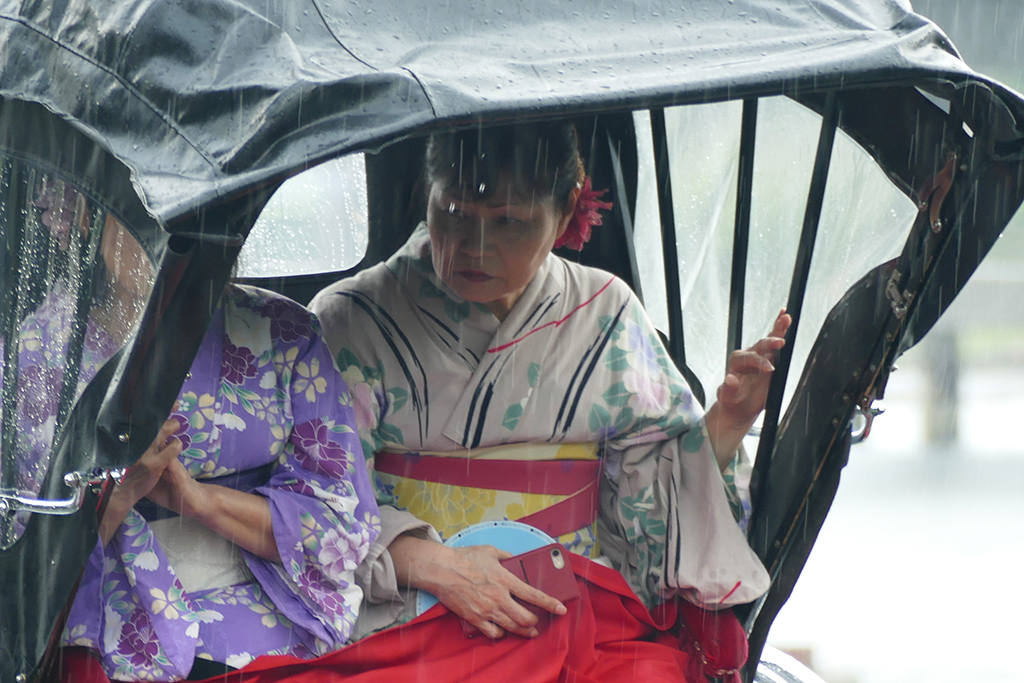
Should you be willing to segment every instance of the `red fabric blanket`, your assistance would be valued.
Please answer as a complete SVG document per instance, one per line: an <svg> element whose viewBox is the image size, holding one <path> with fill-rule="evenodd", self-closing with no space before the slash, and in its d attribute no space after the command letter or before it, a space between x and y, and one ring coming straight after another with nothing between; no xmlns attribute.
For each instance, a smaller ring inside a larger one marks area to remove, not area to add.
<svg viewBox="0 0 1024 683"><path fill-rule="evenodd" d="M458 617L439 604L410 623L375 634L343 649L310 661L286 656L260 658L238 672L211 680L249 683L392 683L396 681L434 683L473 681L528 683L631 683L638 680L646 683L679 682L703 683L708 674L730 677L746 660L747 646L743 631L731 612L709 613L683 603L667 603L651 614L637 598L618 572L570 554L581 597L568 603L568 615L553 619L549 627L533 640L510 635L498 641L464 636ZM63 681L81 683L104 683L107 677L80 651L70 656L81 659L76 665L66 657Z"/></svg>

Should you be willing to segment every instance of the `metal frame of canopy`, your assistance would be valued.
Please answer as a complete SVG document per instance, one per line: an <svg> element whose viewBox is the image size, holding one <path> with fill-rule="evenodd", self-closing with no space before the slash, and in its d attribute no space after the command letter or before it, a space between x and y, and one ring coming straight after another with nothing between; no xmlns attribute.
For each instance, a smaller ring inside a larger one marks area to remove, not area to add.
<svg viewBox="0 0 1024 683"><path fill-rule="evenodd" d="M896 185L922 208L900 258L869 273L834 307L814 348L787 414L781 412L792 343L777 364L757 458L750 540L775 580L764 600L743 610L755 656L777 611L787 599L830 506L848 452L850 419L882 394L893 360L925 334L965 282L1024 198L1024 99L963 66L939 30L893 1L824 0L783 3L738 0L714 16L706 9L621 5L606 20L549 8L545 23L521 18L485 32L459 25L439 8L428 23L454 31L445 41L422 39L430 27L412 25L430 3L417 1L404 25L397 5L378 5L375 19L346 15L341 3L309 1L282 10L209 0L180 15L147 0L119 6L73 0L55 8L41 2L0 8L0 39L9 58L0 67L0 150L47 163L78 180L160 254L157 283L136 337L97 377L67 417L42 494L58 500L69 496L62 474L129 466L157 429L191 363L215 300L258 213L281 182L311 164L352 151L368 150L371 240L364 266L385 258L400 242L400 220L416 202L413 175L395 179L390 168L415 160L423 133L442 127L487 125L526 116L570 116L584 122L608 183L617 191L615 216L582 256L620 274L639 291L630 210L635 201L629 110L651 108L666 272L678 273L664 106L730 99L744 100L726 352L740 346L758 97L784 94L822 114L822 124L788 304L797 331L813 254L835 132L840 127L871 154ZM95 514L34 516L24 538L0 556L0 578L23 589L0 596L0 680L36 677L54 625L96 537ZM627 27L622 47L595 68L583 59L601 43L584 35L577 50L560 53L534 41L534 56L515 47L524 30L541 27L539 40L576 28L584 33L619 21ZM678 277L668 278L669 350L685 372L685 349ZM228 39L260 34L273 49L289 41L298 56ZM478 49L483 77L461 75L455 66ZM296 292L309 291L325 277L287 282ZM86 510L102 504L99 489L84 492ZM504 89L473 90L503 77L513 82ZM615 65L636 76L635 83L615 81ZM213 43L197 43L184 34L190 25ZM393 48L391 24L409 47ZM504 16L488 3L477 3L491 17ZM633 50L643 38L652 48L645 54ZM949 103L945 114L924 95ZM363 20L374 29L354 35ZM744 674L751 681L757 657Z"/></svg>
<svg viewBox="0 0 1024 683"><path fill-rule="evenodd" d="M821 127L787 304L794 321L788 336L790 342L777 359L760 436L752 488L754 502L749 541L772 574L773 588L757 603L736 610L745 617L752 655L744 675L751 681L772 621L789 596L830 507L850 446L850 428L855 412L870 416L873 401L882 396L894 359L924 335L969 276L961 269L975 266L1019 205L1021 176L1020 141L1002 145L977 129L978 96L971 85L951 90L948 119L935 118L932 108L916 111L917 135L932 142L927 152L919 144L912 154L923 155L913 180L897 172L895 181L921 209L900 258L865 275L834 308L820 332L785 417L781 409L810 273L836 131L841 126L864 145L866 128L875 126L864 115L871 104L857 101L865 92L823 89L804 102L821 113ZM743 102L726 352L740 348L751 203L758 99L749 96ZM652 110L666 273L677 273L669 169L664 114ZM670 337L668 347L678 365L685 364L678 282L670 277L667 285ZM985 154L1002 146L1003 156L990 165L978 163ZM914 108L906 96L900 106ZM981 204L988 214L978 221ZM1013 193L1017 198L1002 204Z"/></svg>

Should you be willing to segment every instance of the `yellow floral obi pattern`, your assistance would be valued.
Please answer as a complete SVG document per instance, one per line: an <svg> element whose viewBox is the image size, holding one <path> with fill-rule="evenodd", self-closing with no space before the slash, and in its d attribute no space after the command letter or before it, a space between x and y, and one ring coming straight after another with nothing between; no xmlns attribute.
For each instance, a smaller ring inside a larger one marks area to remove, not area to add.
<svg viewBox="0 0 1024 683"><path fill-rule="evenodd" d="M599 495L600 467L597 444L506 444L488 448L445 452L397 453L377 453L374 466L381 481L394 497L398 505L434 527L444 539L467 527L480 522L504 520L521 521L545 530L572 552L591 557L599 555L595 528Z"/></svg>

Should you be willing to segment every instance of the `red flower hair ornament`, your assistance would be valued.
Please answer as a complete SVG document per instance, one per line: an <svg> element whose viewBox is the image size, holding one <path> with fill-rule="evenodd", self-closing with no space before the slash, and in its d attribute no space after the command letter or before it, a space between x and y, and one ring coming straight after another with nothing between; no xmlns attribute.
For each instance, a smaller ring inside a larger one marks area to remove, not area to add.
<svg viewBox="0 0 1024 683"><path fill-rule="evenodd" d="M606 193L607 189L595 192L592 188L590 176L585 179L578 198L573 215L564 233L555 241L554 248L565 246L580 252L591 237L592 227L602 225L603 220L598 210L610 210L614 204L610 202L600 201L600 197Z"/></svg>

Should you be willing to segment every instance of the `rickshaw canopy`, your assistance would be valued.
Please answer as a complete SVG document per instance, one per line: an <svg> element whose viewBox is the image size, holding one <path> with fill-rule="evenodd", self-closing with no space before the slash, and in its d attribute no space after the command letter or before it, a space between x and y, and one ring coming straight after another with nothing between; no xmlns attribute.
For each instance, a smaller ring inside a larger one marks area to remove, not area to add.
<svg viewBox="0 0 1024 683"><path fill-rule="evenodd" d="M942 31L898 0L734 0L729 2L553 3L547 1L439 3L424 0L267 2L224 0L183 3L70 1L60 3L32 2L0 11L0 36L6 55L0 74L0 97L40 104L72 124L130 168L134 185L149 213L170 230L198 209L345 152L377 148L397 139L442 125L505 121L520 117L564 115L740 98L750 95L803 93L975 79Z"/></svg>
<svg viewBox="0 0 1024 683"><path fill-rule="evenodd" d="M67 472L108 471L132 464L168 412L240 248L262 207L284 180L313 165L355 151L384 159L405 141L445 127L481 126L534 118L595 117L680 105L785 95L822 115L822 134L790 303L798 312L813 247L832 139L838 128L862 146L897 188L922 209L899 260L866 274L825 323L855 333L820 335L787 415L779 414L785 382L773 390L755 476L755 510L749 539L776 581L766 600L743 611L756 654L773 617L790 593L830 505L848 452L850 415L881 395L893 359L923 336L965 283L1024 198L1024 99L967 67L941 29L898 0L746 0L678 2L606 2L513 0L434 3L427 0L196 0L174 3L145 0L6 1L0 10L0 154L75 182L127 226L158 266L151 294L132 340L101 371L70 410L65 430L55 436L50 471L39 497L65 498ZM19 540L0 552L0 577L11 589L0 596L0 680L36 677L52 634L96 538L96 515L33 516ZM372 214L368 262L388 255L374 246ZM83 511L102 503L99 491L88 490Z"/></svg>

